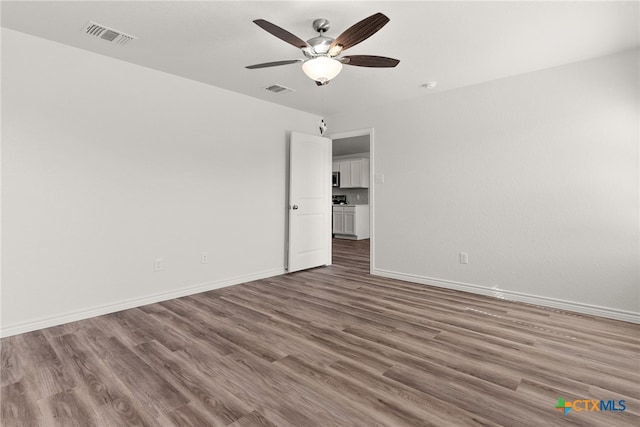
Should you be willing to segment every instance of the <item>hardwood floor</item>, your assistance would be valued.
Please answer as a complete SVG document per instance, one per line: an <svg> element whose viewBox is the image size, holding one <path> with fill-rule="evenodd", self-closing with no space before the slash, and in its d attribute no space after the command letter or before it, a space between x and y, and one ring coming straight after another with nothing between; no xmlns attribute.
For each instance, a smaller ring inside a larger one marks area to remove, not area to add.
<svg viewBox="0 0 640 427"><path fill-rule="evenodd" d="M640 425L640 325L626 323L371 276L369 274L369 242L334 240L334 265L239 285L2 339L1 344L1 426L8 426L334 426L453 426L476 425L534 426L547 425L611 426ZM626 411L577 411L586 404L582 403L565 415L555 408L559 398L569 401L584 399L625 401Z"/></svg>

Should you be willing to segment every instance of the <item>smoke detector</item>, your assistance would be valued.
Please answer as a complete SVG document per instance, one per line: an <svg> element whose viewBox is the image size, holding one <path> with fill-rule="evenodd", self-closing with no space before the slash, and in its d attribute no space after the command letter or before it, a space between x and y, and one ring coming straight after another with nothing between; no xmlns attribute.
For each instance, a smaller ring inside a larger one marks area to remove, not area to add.
<svg viewBox="0 0 640 427"><path fill-rule="evenodd" d="M113 29L97 23L91 21L83 28L83 32L88 35L105 40L110 42L124 45L133 40L137 39L137 37L130 35L118 30Z"/></svg>

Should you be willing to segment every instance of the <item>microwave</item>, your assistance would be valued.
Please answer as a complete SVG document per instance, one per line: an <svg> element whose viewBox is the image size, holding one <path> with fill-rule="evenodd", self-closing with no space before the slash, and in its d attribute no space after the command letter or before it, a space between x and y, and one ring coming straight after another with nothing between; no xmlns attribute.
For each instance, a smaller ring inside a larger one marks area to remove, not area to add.
<svg viewBox="0 0 640 427"><path fill-rule="evenodd" d="M339 187L340 185L340 173L338 172L333 172L332 175L332 186L335 187Z"/></svg>

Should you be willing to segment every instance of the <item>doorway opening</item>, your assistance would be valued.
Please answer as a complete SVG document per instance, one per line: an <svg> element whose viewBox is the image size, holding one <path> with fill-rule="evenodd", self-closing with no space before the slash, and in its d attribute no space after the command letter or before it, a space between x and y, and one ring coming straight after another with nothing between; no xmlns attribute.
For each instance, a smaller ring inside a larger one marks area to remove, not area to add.
<svg viewBox="0 0 640 427"><path fill-rule="evenodd" d="M333 175L332 200L332 242L340 245L341 250L347 250L352 246L354 251L362 250L363 244L368 242L369 252L369 270L373 271L374 255L374 145L373 129L364 129L347 132L337 133L330 136L332 140L332 169Z"/></svg>

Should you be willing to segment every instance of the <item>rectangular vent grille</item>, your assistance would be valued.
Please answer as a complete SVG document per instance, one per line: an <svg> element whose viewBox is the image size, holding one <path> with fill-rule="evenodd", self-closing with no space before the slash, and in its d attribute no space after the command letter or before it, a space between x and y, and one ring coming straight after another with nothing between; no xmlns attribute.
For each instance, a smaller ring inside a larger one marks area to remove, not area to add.
<svg viewBox="0 0 640 427"><path fill-rule="evenodd" d="M84 27L83 32L88 35L99 38L111 42L123 45L138 38L119 31L91 21Z"/></svg>
<svg viewBox="0 0 640 427"><path fill-rule="evenodd" d="M296 90L277 84L273 84L266 87L264 88L267 90L274 93L278 94L282 94L295 91Z"/></svg>

